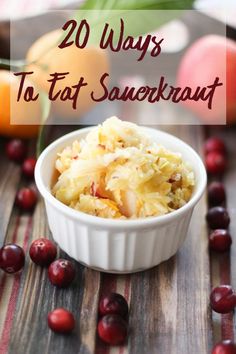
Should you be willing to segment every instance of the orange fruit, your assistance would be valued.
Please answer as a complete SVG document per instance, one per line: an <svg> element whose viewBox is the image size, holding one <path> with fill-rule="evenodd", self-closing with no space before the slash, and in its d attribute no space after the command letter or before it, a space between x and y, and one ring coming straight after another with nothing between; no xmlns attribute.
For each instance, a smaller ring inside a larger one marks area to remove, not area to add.
<svg viewBox="0 0 236 354"><path fill-rule="evenodd" d="M20 79L13 74L12 72L4 70L0 70L0 135L9 137L28 138L35 137L37 134L39 129L38 125L29 125L25 123L29 122L31 123L35 122L39 123L40 121L41 112L40 101L39 100L32 102L26 102L21 98L19 102L17 102L17 97ZM24 85L31 85L33 84L26 80ZM11 119L15 123L19 123L19 125L16 125L11 124ZM22 123L25 125L20 125Z"/></svg>
<svg viewBox="0 0 236 354"><path fill-rule="evenodd" d="M100 84L100 79L103 74L109 71L109 61L108 54L103 50L98 47L90 46L80 49L74 44L68 47L61 49L57 46L61 42L63 37L62 30L58 29L42 36L32 45L27 54L26 58L29 63L36 61L36 63L28 65L27 70L34 72L31 78L37 86L48 93L51 84L47 80L51 78L49 74L58 73L69 72L65 79L58 81L55 87L55 93L63 89L67 86L70 87L78 83L79 79L83 76L88 85L81 88L78 98L77 108L75 111L72 107L72 100L62 101L58 99L52 102L52 110L60 116L71 117L79 117L88 111L95 103L90 96L91 91L95 91L96 97L100 97L104 92Z"/></svg>

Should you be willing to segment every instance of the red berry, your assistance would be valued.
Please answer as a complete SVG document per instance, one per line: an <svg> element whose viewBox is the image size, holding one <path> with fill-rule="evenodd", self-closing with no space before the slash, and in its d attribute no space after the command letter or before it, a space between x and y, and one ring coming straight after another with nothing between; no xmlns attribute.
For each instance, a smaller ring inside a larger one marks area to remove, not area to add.
<svg viewBox="0 0 236 354"><path fill-rule="evenodd" d="M211 306L214 311L222 314L227 313L233 310L236 305L236 294L230 285L221 285L219 286L214 288L211 293L210 298Z"/></svg>
<svg viewBox="0 0 236 354"><path fill-rule="evenodd" d="M211 152L218 152L224 154L226 153L226 147L224 141L221 139L216 137L212 137L206 140L204 147L205 154L207 154Z"/></svg>
<svg viewBox="0 0 236 354"><path fill-rule="evenodd" d="M220 205L224 202L225 202L226 196L225 189L223 184L219 182L212 182L208 187L208 200L209 204L213 206Z"/></svg>
<svg viewBox="0 0 236 354"><path fill-rule="evenodd" d="M230 340L223 340L223 341L216 344L212 351L212 354L236 354L236 344L234 343Z"/></svg>
<svg viewBox="0 0 236 354"><path fill-rule="evenodd" d="M37 200L37 194L34 188L23 188L19 190L16 197L16 203L22 210L29 211L33 209L36 204Z"/></svg>
<svg viewBox="0 0 236 354"><path fill-rule="evenodd" d="M128 330L128 326L125 320L120 316L115 314L111 315L106 315L101 318L98 324L98 334L101 339L105 342L111 345L115 345L122 344L124 343L127 337Z"/></svg>
<svg viewBox="0 0 236 354"><path fill-rule="evenodd" d="M32 243L30 247L29 253L32 260L32 261L38 265L45 266L47 266L55 260L57 253L57 248L55 244L51 241L45 238L39 238Z"/></svg>
<svg viewBox="0 0 236 354"><path fill-rule="evenodd" d="M73 314L67 310L63 308L57 308L48 314L48 325L54 332L61 333L68 333L72 332L75 326L75 320Z"/></svg>
<svg viewBox="0 0 236 354"><path fill-rule="evenodd" d="M70 261L63 259L59 259L50 264L50 265L48 269L48 275L50 280L53 285L60 287L66 287L70 285L70 284L73 280L75 276L75 269L73 265Z"/></svg>
<svg viewBox="0 0 236 354"><path fill-rule="evenodd" d="M225 172L227 164L225 156L221 153L216 151L217 152L211 152L206 155L206 159L205 160L207 172L208 172L211 174L222 174Z"/></svg>
<svg viewBox="0 0 236 354"><path fill-rule="evenodd" d="M24 160L22 167L22 171L25 176L31 178L35 177L34 176L34 172L36 163L37 160L34 158L26 158L28 159Z"/></svg>
<svg viewBox="0 0 236 354"><path fill-rule="evenodd" d="M4 270L5 272L10 273L15 273L19 271L23 268L25 261L25 257L24 250L19 246L15 244L7 244L0 249L0 268Z"/></svg>
<svg viewBox="0 0 236 354"><path fill-rule="evenodd" d="M126 299L121 295L116 293L112 293L108 295L103 297L100 301L99 306L99 314L103 316L109 314L116 314L121 316L122 317L126 318L126 317L128 313L128 305Z"/></svg>
<svg viewBox="0 0 236 354"><path fill-rule="evenodd" d="M227 229L227 226L228 228L230 222L230 218L228 213L226 209L222 207L218 206L214 207L213 207L208 210L206 217L208 224L211 229Z"/></svg>
<svg viewBox="0 0 236 354"><path fill-rule="evenodd" d="M209 245L211 249L217 252L223 252L228 251L232 243L232 239L230 235L226 230L222 229L216 229L210 234L209 239Z"/></svg>
<svg viewBox="0 0 236 354"><path fill-rule="evenodd" d="M18 139L14 139L10 141L9 141L7 145L6 146L6 153L9 159L16 162L21 162L25 158L27 151L26 145L25 144L22 140Z"/></svg>

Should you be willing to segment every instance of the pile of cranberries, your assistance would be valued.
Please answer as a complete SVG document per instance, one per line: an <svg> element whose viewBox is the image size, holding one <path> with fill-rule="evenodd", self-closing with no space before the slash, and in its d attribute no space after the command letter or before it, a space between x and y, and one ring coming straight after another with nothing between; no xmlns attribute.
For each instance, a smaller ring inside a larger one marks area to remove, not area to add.
<svg viewBox="0 0 236 354"><path fill-rule="evenodd" d="M128 315L128 304L121 294L112 293L100 299L99 310L100 318L98 324L98 334L101 339L108 344L115 345L124 343L127 337L128 327L127 319ZM32 261L36 264L43 267L48 267L48 277L51 283L56 286L62 288L69 286L75 277L75 269L71 261L60 259L55 260L57 253L56 245L51 241L45 238L40 238L32 242L29 250L29 254ZM32 157L26 159L27 151L27 146L21 139L12 139L6 146L6 154L11 161L22 164L22 172L24 176L29 179L34 177L34 171L36 163L36 159ZM24 251L20 246L13 244L7 244L0 249L0 268L6 272L11 273L19 272L23 268L25 261L25 255ZM64 308L57 308L48 314L48 326L54 331L60 333L70 333L75 328L75 319L72 313ZM23 187L18 192L16 196L16 204L22 211L31 211L35 206L37 202L37 193L34 187Z"/></svg>
<svg viewBox="0 0 236 354"><path fill-rule="evenodd" d="M208 172L209 173L213 175L221 175L225 172L227 165L226 148L224 142L224 141L219 138L215 137L212 137L207 140L205 144L205 148L204 150L205 154L205 158L206 168Z"/></svg>
<svg viewBox="0 0 236 354"><path fill-rule="evenodd" d="M32 242L29 251L30 257L35 264L44 267L48 267L48 276L51 283L58 287L65 287L70 285L75 276L75 269L71 261L63 259L55 260L57 253L57 247L53 242L45 238L40 238ZM24 141L17 139L12 139L6 146L6 154L11 161L22 164L22 173L26 179L33 179L36 162L36 158L32 157L26 158L27 152L27 147ZM25 254L23 249L19 246L15 244L5 244L0 250L0 268L8 273L17 273L23 269L25 262ZM51 329L57 332L64 333L70 332L74 329L75 323L73 315L65 309L59 308L48 314L48 324ZM23 211L31 211L35 206L37 202L37 193L34 186L22 187L17 193L16 198L16 205Z"/></svg>
<svg viewBox="0 0 236 354"><path fill-rule="evenodd" d="M226 204L226 194L224 186L222 182L215 180L208 185L208 203L209 207L206 218L210 230L209 239L209 248L213 251L220 253L229 251L232 241L231 235L228 231L228 227L230 223L230 219L229 214L225 206ZM205 144L205 161L207 172L212 178L222 176L226 169L227 164L226 157L226 147L223 140L219 138L213 137L207 140ZM213 310L218 313L223 314L231 312L236 306L236 293L230 285L220 285L213 289L210 295L210 303ZM236 346L231 340L223 340L214 347L211 354L236 354Z"/></svg>
<svg viewBox="0 0 236 354"><path fill-rule="evenodd" d="M230 217L228 212L225 207L226 201L226 194L224 186L222 182L214 180L208 186L208 203L209 207L208 211L206 215L206 219L210 230L209 241L209 248L216 252L225 252L229 250L232 242L232 239L230 234L227 230L230 223ZM209 156L211 154L220 153L226 160L226 148L224 142L219 138L212 137L207 140L205 144L205 159L207 171L214 177L220 173L224 172L223 170L219 171L214 171L210 168L208 164Z"/></svg>
<svg viewBox="0 0 236 354"><path fill-rule="evenodd" d="M22 174L28 179L33 179L34 175L34 171L36 163L36 159L33 157L26 158L27 152L27 148L26 144L23 140L17 139L13 139L8 142L6 146L6 154L11 161L22 164ZM16 196L16 204L21 210L26 211L31 211L35 206L37 202L37 193L35 188L31 186L27 187L24 187L19 190Z"/></svg>
<svg viewBox="0 0 236 354"><path fill-rule="evenodd" d="M129 311L127 302L122 295L115 293L111 293L101 298L98 310L100 316L97 328L99 337L107 344L114 345L123 344L126 340L128 332L128 313ZM75 278L75 269L71 261L64 259L55 259L57 255L57 249L55 244L51 241L45 238L40 238L32 242L29 250L29 254L32 261L37 265L44 267L48 267L48 277L51 283L60 288L68 287ZM17 273L23 269L25 262L25 254L23 249L19 246L15 244L5 244L0 250L0 268L8 273ZM71 333L75 327L75 318L71 312L64 308L57 308L49 313L47 318L49 328L58 333Z"/></svg>
<svg viewBox="0 0 236 354"><path fill-rule="evenodd" d="M64 259L59 259L55 260L57 253L57 249L55 244L51 241L45 238L40 238L32 242L30 247L29 252L31 259L34 263L43 267L48 267L48 277L51 283L56 286L60 288L64 288L69 286L73 281L75 277L76 271L75 273L75 268L72 262L68 260Z"/></svg>
<svg viewBox="0 0 236 354"><path fill-rule="evenodd" d="M106 343L112 345L116 345L123 344L126 340L128 332L128 311L129 313L128 305L126 299L122 295L115 293L111 293L103 297L102 297L99 303L99 309L98 309L100 317L97 328L99 337Z"/></svg>
<svg viewBox="0 0 236 354"><path fill-rule="evenodd" d="M60 288L69 286L75 278L75 269L73 263L65 259L55 259L57 255L57 247L53 242L45 238L40 238L32 242L29 251L30 258L35 264L44 267L48 267L48 278L52 284ZM17 273L23 269L25 262L25 252L21 247L15 244L5 244L0 250L0 268L8 273ZM67 310L62 308L58 308L48 314L48 325L53 331L61 333L69 333L74 329L75 323L73 315Z"/></svg>
<svg viewBox="0 0 236 354"><path fill-rule="evenodd" d="M50 282L54 285L58 287L65 287L69 286L72 282L75 276L75 269L73 264L71 261L64 259L59 259L55 260L57 253L57 248L55 244L48 239L44 238L40 238L32 242L29 250L29 254L31 259L34 263L43 267L48 267L48 275ZM19 271L24 267L25 259L25 254L23 249L19 246L15 244L5 244L0 250L0 268L8 273L15 273Z"/></svg>

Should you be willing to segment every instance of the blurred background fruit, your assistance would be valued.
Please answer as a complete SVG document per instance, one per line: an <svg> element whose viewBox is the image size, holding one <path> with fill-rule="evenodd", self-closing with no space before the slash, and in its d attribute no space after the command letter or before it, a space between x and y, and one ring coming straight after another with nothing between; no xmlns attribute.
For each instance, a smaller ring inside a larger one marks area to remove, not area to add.
<svg viewBox="0 0 236 354"><path fill-rule="evenodd" d="M62 101L58 99L52 103L52 107L53 111L60 116L79 117L88 111L95 103L90 96L91 91L96 91L97 95L102 95L103 91L99 82L100 78L105 72L109 72L109 61L107 53L98 47L89 47L82 49L77 48L74 44L61 50L58 46L63 37L62 33L59 29L48 33L39 38L31 47L28 52L26 58L29 63L36 61L38 63L29 65L28 69L35 72L32 78L39 88L49 93L50 83L47 81L51 73L59 72L57 73L70 72L67 77L56 84L56 92L63 90L66 86L70 87L78 83L80 77L84 77L85 81L89 84L82 88L79 94L78 105L77 110L72 109L72 101Z"/></svg>
<svg viewBox="0 0 236 354"><path fill-rule="evenodd" d="M40 102L39 100L30 102L26 102L21 99L17 104L17 97L19 85L19 78L13 75L13 73L5 70L0 70L0 135L9 137L30 138L35 137L38 133L38 125L15 125L11 124L11 118L13 118L15 123L19 122L19 124L23 122L26 123L29 121L31 123L40 121L41 111ZM28 80L25 85L33 85Z"/></svg>
<svg viewBox="0 0 236 354"><path fill-rule="evenodd" d="M188 86L195 89L198 86L207 86L214 82L215 77L220 77L221 81L223 82L224 86L217 88L214 95L213 104L214 109L210 110L207 107L206 102L202 101L185 101L184 104L196 114L205 122L217 123L225 117L227 116L227 123L236 122L236 43L232 40L223 37L218 35L208 35L199 39L191 45L189 49L185 53L181 61L178 72L177 85L183 87ZM226 101L225 99L225 84L226 86Z"/></svg>

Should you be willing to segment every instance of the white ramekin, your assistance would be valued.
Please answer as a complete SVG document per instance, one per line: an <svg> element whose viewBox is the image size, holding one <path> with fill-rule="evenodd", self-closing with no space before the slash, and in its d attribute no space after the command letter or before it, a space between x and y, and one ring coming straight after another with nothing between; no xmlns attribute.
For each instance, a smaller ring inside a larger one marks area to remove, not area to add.
<svg viewBox="0 0 236 354"><path fill-rule="evenodd" d="M206 173L205 168L198 154L188 145L176 137L155 129L143 127L144 131L154 140L173 151L180 152L184 160L189 162L194 170L196 181L196 186L190 201L183 207L173 212L163 216L131 220L122 220L106 219L86 214L72 209L57 200L50 192L56 157L58 152L75 140L84 137L92 128L85 128L66 135L55 141L44 150L38 159L35 171L36 184L45 202L47 215L50 229L55 240L61 248L71 257L89 267L107 272L118 273L126 273L140 271L157 265L175 254L185 239L193 210L203 193L206 185Z"/></svg>

